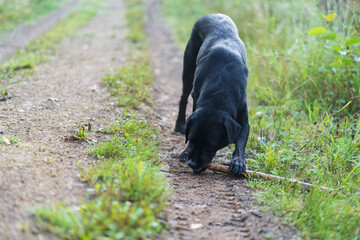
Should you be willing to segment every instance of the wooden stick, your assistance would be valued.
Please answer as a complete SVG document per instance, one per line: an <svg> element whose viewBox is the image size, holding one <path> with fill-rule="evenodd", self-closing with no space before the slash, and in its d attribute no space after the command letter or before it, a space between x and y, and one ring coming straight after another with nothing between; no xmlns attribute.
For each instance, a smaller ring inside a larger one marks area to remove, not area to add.
<svg viewBox="0 0 360 240"><path fill-rule="evenodd" d="M286 179L286 178L273 175L260 172L250 171L252 170L246 170L246 175L249 176L254 176L262 179L271 180L276 179L280 181L280 182L285 181L298 184L308 189L312 187L316 187L315 185L293 179ZM235 173L231 172L228 168L228 166L213 163L209 163L205 168L215 171L226 173L232 175L236 175ZM338 190L340 189L335 189L324 187L319 188L322 190L328 190L333 191Z"/></svg>

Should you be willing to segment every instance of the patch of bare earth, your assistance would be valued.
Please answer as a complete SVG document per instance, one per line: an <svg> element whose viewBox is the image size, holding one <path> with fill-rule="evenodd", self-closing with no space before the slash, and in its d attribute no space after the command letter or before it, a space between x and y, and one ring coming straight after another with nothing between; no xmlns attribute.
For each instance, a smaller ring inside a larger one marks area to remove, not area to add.
<svg viewBox="0 0 360 240"><path fill-rule="evenodd" d="M124 39L126 33L123 2L116 0L108 0L106 4L106 9L98 14L95 18L84 27L78 31L75 37L64 39L52 61L38 65L32 76L16 76L12 81L18 81L18 84L9 84L4 87L14 92L15 96L11 99L0 103L0 135L8 135L20 138L19 143L10 145L0 144L0 239L44 239L36 227L30 215L27 210L39 205L53 205L59 201L63 201L69 204L76 204L86 200L87 191L86 184L80 183L78 178L79 168L83 168L94 163L95 159L88 155L88 144L77 142L65 142L63 136L73 135L73 129L77 127L79 123L83 124L91 123L92 131L88 138L97 139L102 135L96 132L104 126L106 119L112 119L116 114L106 93L106 89L101 85L102 77L111 70L123 64L125 60L126 41Z"/></svg>
<svg viewBox="0 0 360 240"><path fill-rule="evenodd" d="M165 153L163 157L165 164L163 169L170 180L175 192L169 201L165 214L167 215L168 231L162 238L167 239L286 239L296 238L296 232L292 227L282 224L282 219L276 217L271 213L265 213L261 211L261 205L253 198L253 190L246 186L246 180L237 178L214 172L208 170L200 174L196 174L183 163L176 158L185 148L184 137L173 132L182 87L181 76L182 66L181 53L175 46L169 30L162 18L159 2L155 0L147 0L148 20L146 27L149 41L149 47L156 75L156 80L154 88L154 104L162 136L165 140L164 147ZM230 162L227 158L231 150L227 148L218 153L215 162Z"/></svg>

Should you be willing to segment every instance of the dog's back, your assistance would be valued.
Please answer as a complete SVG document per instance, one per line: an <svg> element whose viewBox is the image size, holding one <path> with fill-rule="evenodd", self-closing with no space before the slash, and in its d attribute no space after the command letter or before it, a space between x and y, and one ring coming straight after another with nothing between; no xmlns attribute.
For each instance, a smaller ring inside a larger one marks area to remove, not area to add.
<svg viewBox="0 0 360 240"><path fill-rule="evenodd" d="M193 99L193 111L200 107L221 109L229 113L232 118L236 119L238 114L246 107L246 89L248 74L246 52L244 44L238 35L237 27L230 17L222 14L210 14L200 18L194 25L192 32L184 53L183 80L183 94L180 101L179 108L179 113L176 125L175 130L184 133L185 131L185 113L188 97L191 91Z"/></svg>
<svg viewBox="0 0 360 240"><path fill-rule="evenodd" d="M246 67L246 52L245 47L238 35L238 32L235 24L228 16L221 14L210 14L201 18L195 23L190 41L190 47L185 54L189 54L194 58L196 54L196 69L193 80L192 98L196 101L197 107L208 107L221 109L230 113L233 118L236 118L239 111L243 108L246 103L246 93L247 77L248 71Z"/></svg>
<svg viewBox="0 0 360 240"><path fill-rule="evenodd" d="M228 16L221 14L210 14L200 18L195 24L193 28L192 35L192 40L194 43L192 51L197 52L197 66L201 60L207 56L213 49L218 47L225 48L229 51L239 55L245 65L247 61L246 50L244 44L238 35L238 31L236 26L234 22Z"/></svg>

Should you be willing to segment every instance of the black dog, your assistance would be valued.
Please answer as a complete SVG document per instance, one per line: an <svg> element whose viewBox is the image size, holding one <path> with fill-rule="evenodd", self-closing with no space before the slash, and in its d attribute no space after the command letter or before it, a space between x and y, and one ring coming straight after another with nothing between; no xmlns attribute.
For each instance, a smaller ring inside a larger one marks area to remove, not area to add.
<svg viewBox="0 0 360 240"><path fill-rule="evenodd" d="M240 175L246 171L244 160L244 154L249 132L246 90L248 75L246 49L240 38L235 24L228 16L221 14L210 14L199 19L194 26L184 54L183 79L183 89L179 107L178 117L176 122L175 131L186 134L186 142L190 143L180 157L188 160L188 165L196 172L204 171L207 164L211 162L217 151L231 143L236 143L232 161L229 168L233 172ZM187 101L190 92L193 99L193 112L189 117L185 126L185 116Z"/></svg>

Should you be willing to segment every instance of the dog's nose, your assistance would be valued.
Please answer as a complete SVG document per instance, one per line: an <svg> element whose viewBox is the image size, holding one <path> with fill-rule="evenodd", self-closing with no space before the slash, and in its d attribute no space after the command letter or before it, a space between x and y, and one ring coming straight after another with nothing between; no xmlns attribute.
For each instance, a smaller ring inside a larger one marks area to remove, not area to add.
<svg viewBox="0 0 360 240"><path fill-rule="evenodd" d="M189 159L188 162L189 167L193 168L191 169L196 169L197 168L197 164L196 163L193 159Z"/></svg>

